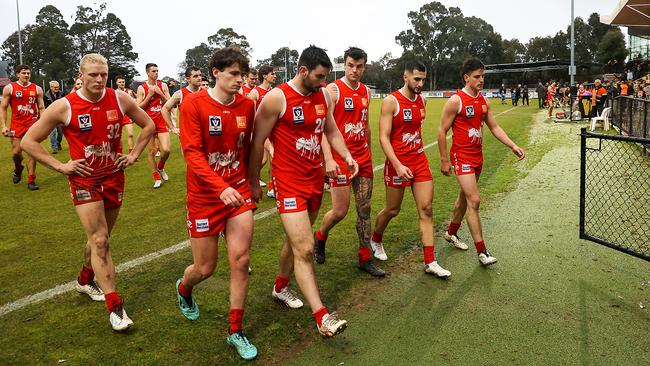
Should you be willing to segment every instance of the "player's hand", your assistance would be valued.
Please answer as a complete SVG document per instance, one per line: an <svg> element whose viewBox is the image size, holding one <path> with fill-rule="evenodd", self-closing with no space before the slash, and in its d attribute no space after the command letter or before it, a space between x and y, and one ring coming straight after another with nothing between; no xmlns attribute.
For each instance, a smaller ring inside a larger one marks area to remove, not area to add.
<svg viewBox="0 0 650 366"><path fill-rule="evenodd" d="M402 164L401 164L395 168L396 172L396 173L401 179L406 180L410 180L413 178L413 174L411 170L407 167Z"/></svg>
<svg viewBox="0 0 650 366"><path fill-rule="evenodd" d="M68 176L73 175L78 175L84 177L90 176L93 170L88 164L85 159L79 159L75 160L70 160L61 167L60 172Z"/></svg>
<svg viewBox="0 0 650 366"><path fill-rule="evenodd" d="M154 88L154 92L159 95L162 96L163 96L163 92L162 92L161 88L160 88L156 85Z"/></svg>
<svg viewBox="0 0 650 366"><path fill-rule="evenodd" d="M147 94L147 97L152 97L155 93L155 88L157 88L157 86L153 86L155 87L149 87Z"/></svg>
<svg viewBox="0 0 650 366"><path fill-rule="evenodd" d="M335 179L338 175L342 174L339 166L334 159L327 159L325 165L326 176L330 178Z"/></svg>
<svg viewBox="0 0 650 366"><path fill-rule="evenodd" d="M180 135L180 129L177 127L173 127L169 130L173 133L177 135Z"/></svg>
<svg viewBox="0 0 650 366"><path fill-rule="evenodd" d="M451 176L452 172L452 169L451 165L449 161L445 159L446 160L441 160L440 165L440 170L443 175L447 176Z"/></svg>
<svg viewBox="0 0 650 366"><path fill-rule="evenodd" d="M253 200L256 202L259 202L262 196L262 191L261 187L259 183L259 179L254 180L256 181L251 180L249 184L251 191Z"/></svg>
<svg viewBox="0 0 650 366"><path fill-rule="evenodd" d="M116 168L119 169L124 169L129 166L134 164L137 160L137 156L130 154L123 154L119 153L117 158L115 162Z"/></svg>
<svg viewBox="0 0 650 366"><path fill-rule="evenodd" d="M228 187L221 193L220 198L227 206L234 207L239 207L245 204L244 200L237 190L231 187Z"/></svg>
<svg viewBox="0 0 650 366"><path fill-rule="evenodd" d="M524 150L516 145L512 147L513 154L514 153L518 158L518 160L521 160L525 158L525 154Z"/></svg>
<svg viewBox="0 0 650 366"><path fill-rule="evenodd" d="M4 126L2 128L2 135L6 137L10 137L10 131L8 127Z"/></svg>
<svg viewBox="0 0 650 366"><path fill-rule="evenodd" d="M348 155L346 159L346 163L348 167L348 169L351 173L349 179L356 177L359 171L359 166L357 162L350 156L352 155Z"/></svg>

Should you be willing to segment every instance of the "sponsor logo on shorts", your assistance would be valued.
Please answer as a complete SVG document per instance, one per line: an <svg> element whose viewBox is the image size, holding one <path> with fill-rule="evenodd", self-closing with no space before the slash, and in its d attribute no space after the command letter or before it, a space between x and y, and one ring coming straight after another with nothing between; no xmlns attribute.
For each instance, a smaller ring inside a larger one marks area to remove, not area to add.
<svg viewBox="0 0 650 366"><path fill-rule="evenodd" d="M353 98L347 97L345 98L344 99L344 110L347 111L353 111L354 109L354 107Z"/></svg>
<svg viewBox="0 0 650 366"><path fill-rule="evenodd" d="M109 110L107 111L106 112L107 119L109 122L113 122L118 120L119 119L118 115L117 110Z"/></svg>
<svg viewBox="0 0 650 366"><path fill-rule="evenodd" d="M195 220L196 230L197 234L199 232L208 232L209 230L209 221L206 217L206 219L197 219Z"/></svg>
<svg viewBox="0 0 650 366"><path fill-rule="evenodd" d="M474 112L474 107L472 106L466 106L465 108L465 112L467 117L470 118L474 117L475 113Z"/></svg>
<svg viewBox="0 0 650 366"><path fill-rule="evenodd" d="M412 122L413 116L412 110L410 109L404 109L403 112L403 118L405 123L407 123Z"/></svg>
<svg viewBox="0 0 650 366"><path fill-rule="evenodd" d="M118 192L117 194L117 198L118 202L121 202L123 199L123 192Z"/></svg>
<svg viewBox="0 0 650 366"><path fill-rule="evenodd" d="M284 198L283 201L284 209L287 210L292 210L297 209L297 201L295 197L291 197L293 198Z"/></svg>
<svg viewBox="0 0 650 366"><path fill-rule="evenodd" d="M246 116L238 116L236 117L237 127L241 129L245 129L247 124L247 121Z"/></svg>
<svg viewBox="0 0 650 366"><path fill-rule="evenodd" d="M80 131L83 132L91 131L92 129L92 123L91 119L90 114L83 114L78 116L78 122Z"/></svg>
<svg viewBox="0 0 650 366"><path fill-rule="evenodd" d="M91 194L88 190L78 189L75 192L76 199L79 201L83 201L90 200L91 198Z"/></svg>
<svg viewBox="0 0 650 366"><path fill-rule="evenodd" d="M337 184L346 184L347 182L347 176L345 175L337 175L337 176L336 180Z"/></svg>
<svg viewBox="0 0 650 366"><path fill-rule="evenodd" d="M468 164L462 164L461 167L461 172L470 172L471 170L471 166Z"/></svg>
<svg viewBox="0 0 650 366"><path fill-rule="evenodd" d="M326 114L324 105L320 104L316 104L318 105L315 105L315 110L317 115L320 116L324 116Z"/></svg>
<svg viewBox="0 0 650 366"><path fill-rule="evenodd" d="M297 106L299 107L293 107L293 120L294 124L304 124L304 115L303 110L301 106Z"/></svg>
<svg viewBox="0 0 650 366"><path fill-rule="evenodd" d="M402 178L398 176L393 176L392 179L394 185L401 185L403 182Z"/></svg>
<svg viewBox="0 0 650 366"><path fill-rule="evenodd" d="M222 121L221 116L209 116L209 135L212 136L221 136L222 134Z"/></svg>
<svg viewBox="0 0 650 366"><path fill-rule="evenodd" d="M22 98L22 91L16 91L15 96L18 99Z"/></svg>

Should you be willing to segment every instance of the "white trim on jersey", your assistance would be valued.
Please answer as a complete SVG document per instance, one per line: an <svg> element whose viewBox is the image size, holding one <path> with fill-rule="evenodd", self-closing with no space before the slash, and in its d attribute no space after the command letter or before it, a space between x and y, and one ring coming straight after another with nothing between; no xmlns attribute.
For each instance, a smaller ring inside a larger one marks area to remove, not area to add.
<svg viewBox="0 0 650 366"><path fill-rule="evenodd" d="M391 94L391 95L388 96L391 97L394 99L397 106L397 110L394 112L393 117L395 117L399 114L400 110L400 106L399 102L395 96Z"/></svg>
<svg viewBox="0 0 650 366"><path fill-rule="evenodd" d="M418 98L416 97L418 97L417 93L415 99L408 98L402 91L401 88L397 91L401 94L408 100L412 102L416 102Z"/></svg>
<svg viewBox="0 0 650 366"><path fill-rule="evenodd" d="M77 90L76 93L81 99L87 102L94 104L98 103L102 101L106 94L106 89L104 88L102 92L102 96L95 102L92 101L85 97L81 92L82 89Z"/></svg>
<svg viewBox="0 0 650 366"><path fill-rule="evenodd" d="M335 83L331 83L332 86L337 89L335 105L338 104L338 103L340 99L340 90L337 84Z"/></svg>
<svg viewBox="0 0 650 366"><path fill-rule="evenodd" d="M310 93L306 95L303 94L299 91L297 89L293 83L292 81L287 82L287 83L295 92L304 97L306 97L312 94L313 93Z"/></svg>
<svg viewBox="0 0 650 366"><path fill-rule="evenodd" d="M361 82L358 82L358 84L356 88L354 88L349 84L346 82L346 78L344 77L343 76L340 80L353 91L357 91L361 85Z"/></svg>
<svg viewBox="0 0 650 366"><path fill-rule="evenodd" d="M70 124L72 116L72 112L70 103L68 99L64 97L65 98L61 98L64 99L67 105L67 111L66 118L66 122L64 122L64 125L67 126Z"/></svg>
<svg viewBox="0 0 650 366"><path fill-rule="evenodd" d="M115 95L119 109L123 116L125 115L123 107L122 107L118 93L122 93L127 94L120 90L116 90L116 94Z"/></svg>
<svg viewBox="0 0 650 366"><path fill-rule="evenodd" d="M209 96L216 101L224 106L229 106L236 102L237 95L240 93L233 94L233 100L229 103L227 103L227 104L222 101L215 95L213 93L211 88L209 88L208 91Z"/></svg>
<svg viewBox="0 0 650 366"><path fill-rule="evenodd" d="M178 104L180 105L182 103L183 97L182 89L181 89L174 93L180 93L179 96L179 100ZM187 88L186 86L185 88Z"/></svg>
<svg viewBox="0 0 650 366"><path fill-rule="evenodd" d="M325 99L327 108L330 109L331 107L330 108L331 99L330 101L329 91L326 90L326 88L321 88L323 94Z"/></svg>
<svg viewBox="0 0 650 366"><path fill-rule="evenodd" d="M455 97L458 99L459 103L459 105L457 113L456 113L457 115L461 113L462 109L462 104L463 106L462 100L458 94L453 94L450 98L450 100Z"/></svg>
<svg viewBox="0 0 650 366"><path fill-rule="evenodd" d="M282 109L278 117L278 120L282 118L283 118L284 115L286 111L287 104L286 100L286 96L283 90L281 89L279 89L282 96L283 102L282 102L283 104Z"/></svg>

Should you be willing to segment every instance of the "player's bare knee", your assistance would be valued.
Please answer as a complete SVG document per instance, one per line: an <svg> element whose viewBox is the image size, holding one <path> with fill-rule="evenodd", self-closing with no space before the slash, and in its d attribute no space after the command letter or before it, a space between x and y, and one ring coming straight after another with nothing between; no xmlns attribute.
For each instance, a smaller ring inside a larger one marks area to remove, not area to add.
<svg viewBox="0 0 650 366"><path fill-rule="evenodd" d="M429 203L429 204L423 206L419 208L419 215L421 219L432 219L433 214L432 213L432 204Z"/></svg>
<svg viewBox="0 0 650 366"><path fill-rule="evenodd" d="M313 261L313 247L305 247L294 250L294 258L301 261L305 262L309 262Z"/></svg>
<svg viewBox="0 0 650 366"><path fill-rule="evenodd" d="M347 210L339 209L334 209L336 210L332 210L332 219L337 223L344 219L347 213Z"/></svg>
<svg viewBox="0 0 650 366"><path fill-rule="evenodd" d="M210 277L214 272L216 265L217 264L207 263L195 267L199 274L202 280L204 280Z"/></svg>
<svg viewBox="0 0 650 366"><path fill-rule="evenodd" d="M398 215L400 211L400 210L399 206L398 208L386 208L385 210L385 214L390 217L394 217Z"/></svg>
<svg viewBox="0 0 650 366"><path fill-rule="evenodd" d="M238 268L245 268L247 272L249 270L248 269L250 261L250 256L248 252L248 251L240 253L239 253L235 256L233 265Z"/></svg>
<svg viewBox="0 0 650 366"><path fill-rule="evenodd" d="M474 194L466 196L467 198L467 207L473 209L478 209L480 205L480 196L477 192L477 194Z"/></svg>
<svg viewBox="0 0 650 366"><path fill-rule="evenodd" d="M102 258L106 256L109 250L109 236L103 233L97 233L99 234L94 234L92 238L94 250L99 257Z"/></svg>

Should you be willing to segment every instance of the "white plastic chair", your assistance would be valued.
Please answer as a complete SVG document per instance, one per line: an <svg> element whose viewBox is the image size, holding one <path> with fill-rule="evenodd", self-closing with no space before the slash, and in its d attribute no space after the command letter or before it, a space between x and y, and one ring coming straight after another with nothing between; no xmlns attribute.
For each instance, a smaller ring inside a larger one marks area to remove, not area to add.
<svg viewBox="0 0 650 366"><path fill-rule="evenodd" d="M610 127L609 126L609 116L611 112L611 107L608 107L604 108L602 113L600 116L594 117L591 119L590 130L593 131L595 130L597 122L602 121L603 123L603 127L604 131L608 131Z"/></svg>

